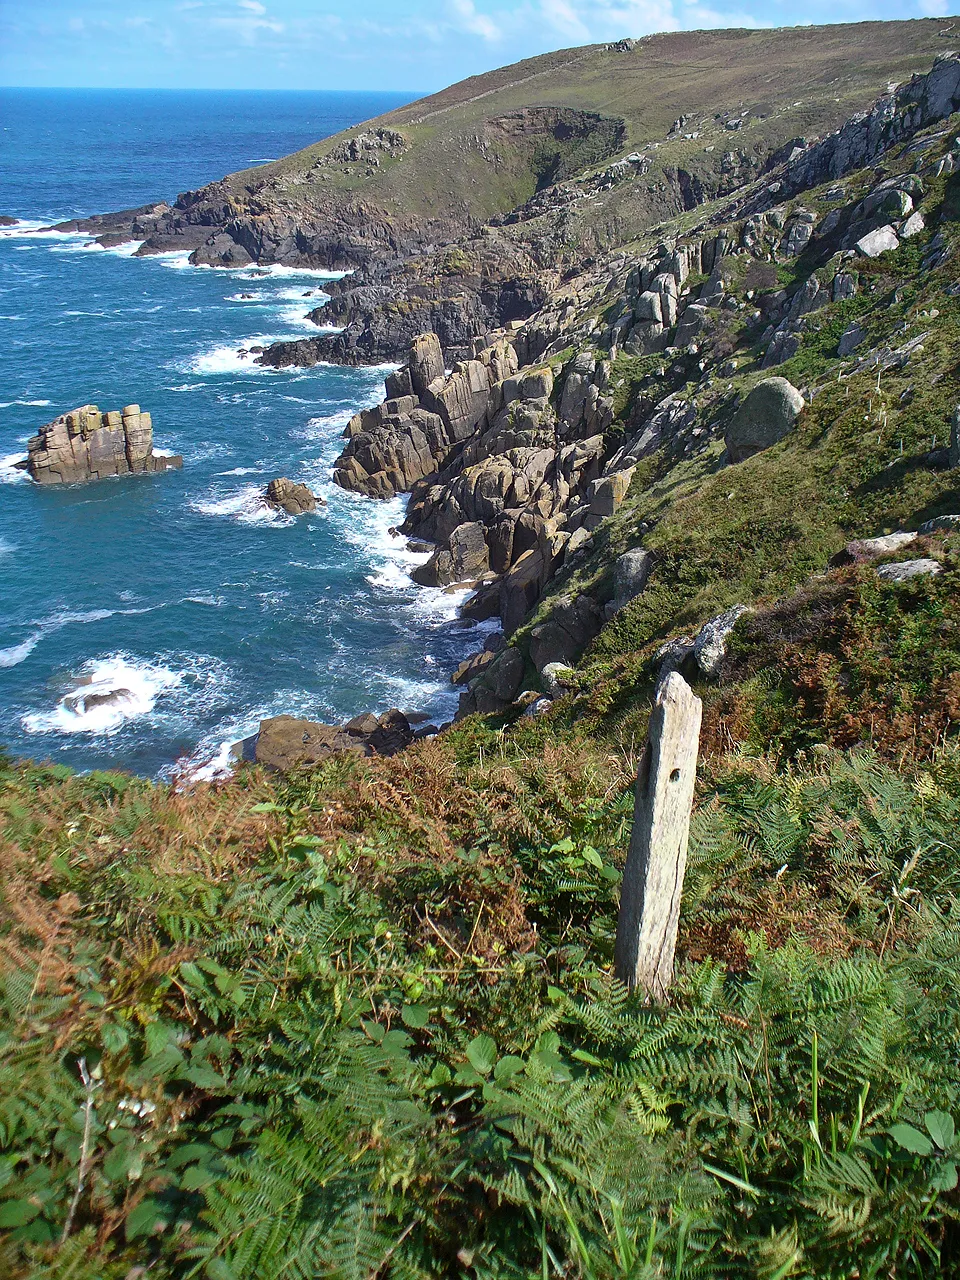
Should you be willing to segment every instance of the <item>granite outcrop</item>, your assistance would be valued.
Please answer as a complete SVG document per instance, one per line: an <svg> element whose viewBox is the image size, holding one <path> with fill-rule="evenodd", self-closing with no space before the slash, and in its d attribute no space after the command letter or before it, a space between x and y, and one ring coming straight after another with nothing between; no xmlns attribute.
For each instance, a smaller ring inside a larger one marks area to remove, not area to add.
<svg viewBox="0 0 960 1280"><path fill-rule="evenodd" d="M119 475L159 472L182 467L182 456L154 453L152 416L135 404L129 404L119 411L101 412L96 405L85 405L65 413L44 426L28 441L28 457L23 467L35 482L42 484L65 484L82 483Z"/></svg>

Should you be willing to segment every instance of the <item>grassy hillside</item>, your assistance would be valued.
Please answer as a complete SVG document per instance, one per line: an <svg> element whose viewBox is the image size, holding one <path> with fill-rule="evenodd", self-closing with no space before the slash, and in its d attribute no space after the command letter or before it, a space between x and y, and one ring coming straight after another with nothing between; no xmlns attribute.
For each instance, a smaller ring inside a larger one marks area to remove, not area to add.
<svg viewBox="0 0 960 1280"><path fill-rule="evenodd" d="M369 175L361 165L332 166L322 191L363 199L397 215L468 214L480 221L518 206L533 194L537 184L523 146L503 145L499 162L484 145L483 130L505 114L536 107L565 107L625 121L627 134L619 153L665 142L674 120L687 115L686 133L705 129L696 149L673 142L656 158L659 164L673 163L678 155L724 141L744 148L773 150L795 136L827 133L855 111L867 108L890 81L900 81L923 69L948 46L938 33L950 23L937 18L897 23L871 23L758 31L681 32L644 37L628 52L597 45L551 53L475 77L372 121L370 125L399 129L409 145L399 160ZM302 179L316 161L368 126L361 126L266 166L235 175L226 181L231 192L272 191L301 203L311 201ZM728 116L747 112L745 127L733 136L714 119L718 110Z"/></svg>

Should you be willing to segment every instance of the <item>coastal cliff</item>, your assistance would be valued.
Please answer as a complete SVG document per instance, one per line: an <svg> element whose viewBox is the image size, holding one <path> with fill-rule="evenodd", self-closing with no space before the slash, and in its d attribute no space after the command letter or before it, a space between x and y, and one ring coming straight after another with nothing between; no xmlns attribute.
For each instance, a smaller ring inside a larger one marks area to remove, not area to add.
<svg viewBox="0 0 960 1280"><path fill-rule="evenodd" d="M380 499L410 493L401 532L434 551L413 577L424 586L474 589L463 613L474 619L497 618L509 644L478 652L455 678L464 687L460 713L501 711L530 685L552 689L551 669L574 662L657 577L654 551L639 549L657 521L643 520L617 560L609 548L616 517L628 497L653 499L657 479L684 465L739 465L786 439L830 376L851 377L869 367L901 367L922 347L920 338L870 353L866 316L876 309L879 282L916 278L936 295L938 272L951 257L949 198L937 204L957 165L956 148L941 126L960 104L960 57L947 53L927 72L890 91L826 138L796 146L760 179L712 206L709 220L666 222L633 253L607 254L567 277L562 290L530 318L474 339L470 356L446 369L447 357L435 332L415 337L405 367L388 379L385 403L352 418L333 476L343 487ZM936 471L950 430L940 422L941 449L925 463ZM833 345L817 336L839 325Z"/></svg>
<svg viewBox="0 0 960 1280"><path fill-rule="evenodd" d="M348 271L352 274L329 287L334 297L313 318L343 332L277 344L261 359L267 364L376 363L401 356L417 333L433 330L454 359L470 355L473 341L492 329L529 318L562 289L566 274L631 242L654 225L739 190L871 106L887 87L926 69L944 48L939 19L758 31L680 32L560 51L476 77L270 164L247 170L167 202L61 225L90 231L107 243L139 239L141 254L187 249L196 264L228 266L277 263Z"/></svg>

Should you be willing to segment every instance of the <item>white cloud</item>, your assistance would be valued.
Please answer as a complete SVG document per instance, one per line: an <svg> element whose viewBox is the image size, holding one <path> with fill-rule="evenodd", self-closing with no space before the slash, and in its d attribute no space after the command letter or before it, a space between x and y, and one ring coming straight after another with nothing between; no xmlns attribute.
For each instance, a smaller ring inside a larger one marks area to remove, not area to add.
<svg viewBox="0 0 960 1280"><path fill-rule="evenodd" d="M919 12L925 16L934 17L939 17L946 16L949 12L949 6L946 0L919 0L917 7Z"/></svg>
<svg viewBox="0 0 960 1280"><path fill-rule="evenodd" d="M238 7L259 15L265 15L267 11L265 6L257 0L238 0Z"/></svg>
<svg viewBox="0 0 960 1280"><path fill-rule="evenodd" d="M540 12L543 19L555 30L572 39L585 42L591 39L590 29L576 10L574 5L566 0L540 0Z"/></svg>
<svg viewBox="0 0 960 1280"><path fill-rule="evenodd" d="M451 7L458 20L456 24L461 29L492 42L500 39L502 33L497 24L487 15L477 12L473 0L451 0Z"/></svg>

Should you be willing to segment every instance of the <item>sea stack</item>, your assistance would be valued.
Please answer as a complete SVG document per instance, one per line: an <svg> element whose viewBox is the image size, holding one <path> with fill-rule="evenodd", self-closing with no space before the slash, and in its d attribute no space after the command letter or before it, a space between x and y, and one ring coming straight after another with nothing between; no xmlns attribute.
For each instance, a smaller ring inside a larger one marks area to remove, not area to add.
<svg viewBox="0 0 960 1280"><path fill-rule="evenodd" d="M131 404L121 410L102 413L96 405L85 405L72 410L40 428L39 433L28 441L28 458L24 466L33 480L41 484L66 484L87 482L113 476L146 472L158 472L182 467L182 456L154 455L152 421L149 412L141 412L139 405Z"/></svg>

